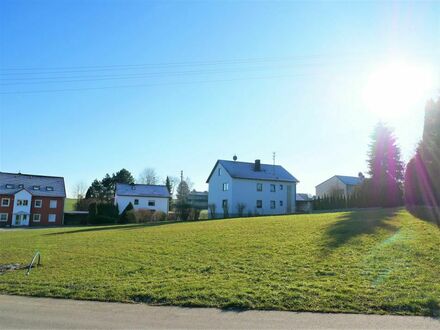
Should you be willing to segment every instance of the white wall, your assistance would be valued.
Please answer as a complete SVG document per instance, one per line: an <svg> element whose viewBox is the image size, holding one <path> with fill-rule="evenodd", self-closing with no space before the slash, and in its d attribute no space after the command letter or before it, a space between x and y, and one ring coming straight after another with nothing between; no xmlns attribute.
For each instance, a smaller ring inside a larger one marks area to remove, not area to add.
<svg viewBox="0 0 440 330"><path fill-rule="evenodd" d="M210 179L209 184L208 204L215 204L217 217L223 217L222 200L228 199L228 211L230 216L237 215L238 211L237 207L238 203L244 203L246 206L242 215L247 216L250 212L252 215L257 213L266 215L277 214L286 214L288 202L287 199L287 186L291 185L291 212L295 212L296 196L296 183L286 182L258 180L238 179L231 178L227 172L222 168L222 174L218 176L218 167L222 167L219 163ZM223 183L229 183L229 191L222 191ZM262 208L258 209L256 207L257 200L262 200ZM257 191L257 183L261 183L263 187L262 191ZM270 184L275 184L275 192L270 191ZM275 201L275 209L270 208L270 201ZM280 185L283 185L283 190L280 189ZM284 203L280 207L280 201Z"/></svg>
<svg viewBox="0 0 440 330"><path fill-rule="evenodd" d="M335 176L316 186L316 196L320 197L329 196L330 196L332 192L336 189L341 189L343 193L346 197L347 193L347 189L346 185Z"/></svg>
<svg viewBox="0 0 440 330"><path fill-rule="evenodd" d="M15 194L14 201L13 210L13 214L20 212L24 212L25 213L30 214L32 198L32 196L29 192L25 190L21 190ZM25 200L29 201L27 206L20 205L22 206L18 206L17 203L18 200ZM12 203L12 198L11 201Z"/></svg>
<svg viewBox="0 0 440 330"><path fill-rule="evenodd" d="M135 210L142 209L160 211L168 213L168 207L169 199L164 197L149 197L127 196L115 196L115 205L118 204L120 215L124 211L128 204L131 202ZM155 206L148 206L148 201L155 201ZM135 198L139 200L139 205L135 205L134 202Z"/></svg>

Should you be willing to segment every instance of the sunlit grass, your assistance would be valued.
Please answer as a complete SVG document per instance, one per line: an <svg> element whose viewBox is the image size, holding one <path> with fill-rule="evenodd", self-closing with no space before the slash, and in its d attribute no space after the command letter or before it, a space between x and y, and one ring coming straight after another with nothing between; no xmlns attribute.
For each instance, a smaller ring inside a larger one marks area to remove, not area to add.
<svg viewBox="0 0 440 330"><path fill-rule="evenodd" d="M0 232L0 263L28 263L36 249L42 253L43 267L32 270L30 277L23 271L13 271L0 276L0 293L61 297L110 301L141 301L157 304L308 311L382 313L438 315L440 300L440 232L437 227L419 220L402 210L371 210L366 211L309 215L249 218L144 226L137 225L24 230Z"/></svg>

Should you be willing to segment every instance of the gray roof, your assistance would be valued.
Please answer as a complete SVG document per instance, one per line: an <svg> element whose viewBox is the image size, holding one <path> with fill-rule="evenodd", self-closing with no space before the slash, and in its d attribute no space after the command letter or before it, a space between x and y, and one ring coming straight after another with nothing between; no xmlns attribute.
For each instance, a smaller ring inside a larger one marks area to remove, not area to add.
<svg viewBox="0 0 440 330"><path fill-rule="evenodd" d="M261 180L280 181L285 182L299 182L298 180L280 165L261 164L261 171L254 171L254 163L233 161L222 160L218 160L216 164L210 174L207 180L208 183L214 171L217 166L217 164L221 164L229 174L231 177L236 178L246 179Z"/></svg>
<svg viewBox="0 0 440 330"><path fill-rule="evenodd" d="M157 185L135 184L130 184L116 183L116 189L115 194L119 196L129 196L152 197L160 197L169 198L170 196L168 189L165 185Z"/></svg>
<svg viewBox="0 0 440 330"><path fill-rule="evenodd" d="M0 194L14 194L20 190L25 189L34 196L51 197L66 197L64 178L62 177L46 176L15 173L10 173L0 172ZM33 186L38 186L40 190L35 190ZM10 185L10 187L6 188ZM52 189L54 190L47 190Z"/></svg>
<svg viewBox="0 0 440 330"><path fill-rule="evenodd" d="M337 175L335 176L345 184L348 185L359 185L361 182L362 184L362 179L359 177L349 176L345 176Z"/></svg>
<svg viewBox="0 0 440 330"><path fill-rule="evenodd" d="M296 196L296 201L302 202L311 201L314 199L309 195L305 193L297 193Z"/></svg>

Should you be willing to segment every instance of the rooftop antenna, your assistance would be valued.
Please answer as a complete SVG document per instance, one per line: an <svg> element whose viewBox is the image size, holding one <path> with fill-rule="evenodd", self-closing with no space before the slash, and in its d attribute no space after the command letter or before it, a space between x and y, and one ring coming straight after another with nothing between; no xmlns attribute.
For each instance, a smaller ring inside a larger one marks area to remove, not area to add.
<svg viewBox="0 0 440 330"><path fill-rule="evenodd" d="M273 165L273 173L275 176L275 164L276 156L276 152L274 152L272 153Z"/></svg>

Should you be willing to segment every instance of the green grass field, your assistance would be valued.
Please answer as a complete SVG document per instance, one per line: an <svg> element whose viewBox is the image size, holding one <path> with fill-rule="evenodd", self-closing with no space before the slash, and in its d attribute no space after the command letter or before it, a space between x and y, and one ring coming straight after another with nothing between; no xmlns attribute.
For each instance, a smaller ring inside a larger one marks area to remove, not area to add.
<svg viewBox="0 0 440 330"><path fill-rule="evenodd" d="M65 201L64 207L64 211L75 211L75 205L77 201L77 199L73 198L66 198Z"/></svg>
<svg viewBox="0 0 440 330"><path fill-rule="evenodd" d="M61 228L26 230L8 230L0 232L0 263L28 263L36 250L41 251L43 265L26 276L24 270L8 272L0 276L0 293L130 302L139 301L155 304L304 311L409 314L438 316L440 312L440 230L433 225L417 219L403 210L367 210L363 211L306 215L248 218L168 224Z"/></svg>

